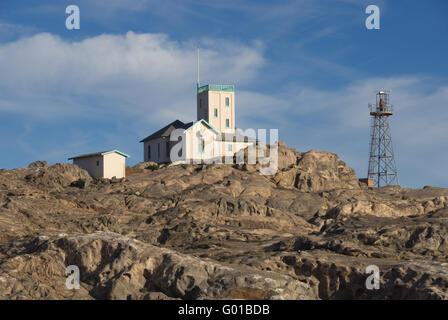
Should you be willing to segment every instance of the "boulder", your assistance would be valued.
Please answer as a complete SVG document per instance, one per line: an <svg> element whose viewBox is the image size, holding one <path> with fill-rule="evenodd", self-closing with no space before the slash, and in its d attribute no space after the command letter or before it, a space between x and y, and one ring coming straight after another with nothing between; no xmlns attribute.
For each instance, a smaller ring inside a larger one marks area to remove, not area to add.
<svg viewBox="0 0 448 320"><path fill-rule="evenodd" d="M92 182L92 178L86 170L82 169L75 165L69 164L54 164L56 165L45 167L41 167L39 171L34 172L26 176L25 179L30 183L42 187L50 188L54 188L58 189L66 187L79 180L83 180L85 184L86 183Z"/></svg>
<svg viewBox="0 0 448 320"><path fill-rule="evenodd" d="M39 169L48 167L48 163L45 161L37 161L30 163L28 166L28 168L33 169Z"/></svg>
<svg viewBox="0 0 448 320"><path fill-rule="evenodd" d="M273 179L277 184L283 187L293 187L305 192L319 192L337 189L359 189L360 185L357 177L353 169L348 167L336 154L328 152L312 150L307 152L296 155L296 163L290 160L287 161L279 157L279 163L283 163L283 171L279 166L279 170ZM291 158L291 153L288 154L287 159ZM289 162L289 167L284 168Z"/></svg>

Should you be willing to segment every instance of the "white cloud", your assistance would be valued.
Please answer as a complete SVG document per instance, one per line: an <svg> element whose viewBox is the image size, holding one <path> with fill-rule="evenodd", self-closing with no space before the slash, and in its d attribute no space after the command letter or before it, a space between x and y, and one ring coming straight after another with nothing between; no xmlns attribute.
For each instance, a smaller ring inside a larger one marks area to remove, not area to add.
<svg viewBox="0 0 448 320"><path fill-rule="evenodd" d="M125 112L158 124L171 120L174 114L192 121L192 112L195 108L194 90L196 79L196 43L192 41L180 42L174 41L164 34L137 34L129 32L125 35L100 35L77 42L68 42L52 34L42 33L13 42L0 45L0 91L2 98L0 102L0 110L11 112L19 112L39 117L48 117L84 115L88 111L90 117L104 113ZM211 82L244 84L253 79L263 62L262 47L259 43L247 45L227 40L203 38L199 43L201 50L201 78Z"/></svg>
<svg viewBox="0 0 448 320"><path fill-rule="evenodd" d="M0 21L0 41L2 42L9 41L16 37L20 36L31 35L31 34L36 32L35 28L18 24L11 23L1 20Z"/></svg>

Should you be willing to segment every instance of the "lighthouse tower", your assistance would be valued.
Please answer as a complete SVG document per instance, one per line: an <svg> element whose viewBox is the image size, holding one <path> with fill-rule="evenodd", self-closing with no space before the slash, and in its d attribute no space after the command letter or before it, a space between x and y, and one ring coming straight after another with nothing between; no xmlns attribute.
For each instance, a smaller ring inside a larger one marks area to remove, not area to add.
<svg viewBox="0 0 448 320"><path fill-rule="evenodd" d="M375 187L379 187L389 185L398 185L398 173L393 149L389 117L394 114L393 107L389 102L389 92L385 91L376 91L376 101L375 105L369 104L371 119L371 135L368 174L368 178L373 179Z"/></svg>

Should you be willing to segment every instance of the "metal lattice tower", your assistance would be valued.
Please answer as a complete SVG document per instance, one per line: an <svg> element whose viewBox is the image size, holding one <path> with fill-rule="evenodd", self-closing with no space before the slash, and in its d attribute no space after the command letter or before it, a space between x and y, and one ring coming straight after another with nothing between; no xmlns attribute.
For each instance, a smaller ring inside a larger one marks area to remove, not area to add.
<svg viewBox="0 0 448 320"><path fill-rule="evenodd" d="M374 186L379 187L387 185L398 185L398 174L393 150L391 133L390 132L390 126L389 117L393 115L393 106L389 104L389 92L383 91L376 91L376 105L369 104L371 119L371 136L368 174L368 178L373 179L374 183Z"/></svg>

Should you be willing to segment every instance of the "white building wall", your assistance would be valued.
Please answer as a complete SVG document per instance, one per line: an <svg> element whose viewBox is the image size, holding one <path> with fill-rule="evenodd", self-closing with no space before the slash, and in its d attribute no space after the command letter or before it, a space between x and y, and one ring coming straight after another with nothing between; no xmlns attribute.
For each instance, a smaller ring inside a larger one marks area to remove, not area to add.
<svg viewBox="0 0 448 320"><path fill-rule="evenodd" d="M184 135L185 143L182 151L184 155L185 153L185 162L189 163L190 160L192 155L192 140L190 135L188 134L186 134Z"/></svg>
<svg viewBox="0 0 448 320"><path fill-rule="evenodd" d="M217 91L209 90L210 91L205 91L197 95L197 120L203 119L209 123L212 126L221 132L235 132L235 97L234 92ZM226 119L229 119L229 128L226 127ZM227 97L229 100L229 105L224 104ZM215 109L217 109L218 114L215 118Z"/></svg>
<svg viewBox="0 0 448 320"><path fill-rule="evenodd" d="M213 158L221 155L221 150L217 149L216 142L215 144L218 134L216 133L203 123L202 122L196 125L195 125L186 131L186 144L187 148L186 152L187 158L186 157L187 162L193 162ZM199 144L201 136L204 140L204 152L200 152ZM197 134L200 133L200 135Z"/></svg>
<svg viewBox="0 0 448 320"><path fill-rule="evenodd" d="M110 154L105 154L103 157L104 169L104 173L103 177L109 179L114 177L119 178L124 178L125 176L125 165L126 157L123 156L117 153L108 153Z"/></svg>
<svg viewBox="0 0 448 320"><path fill-rule="evenodd" d="M77 158L73 159L73 164L74 164L81 168L86 170L93 178L97 178L98 179L103 177L104 167L103 157L101 156L92 156L94 157L89 157Z"/></svg>

